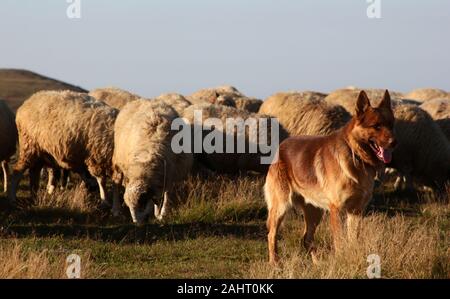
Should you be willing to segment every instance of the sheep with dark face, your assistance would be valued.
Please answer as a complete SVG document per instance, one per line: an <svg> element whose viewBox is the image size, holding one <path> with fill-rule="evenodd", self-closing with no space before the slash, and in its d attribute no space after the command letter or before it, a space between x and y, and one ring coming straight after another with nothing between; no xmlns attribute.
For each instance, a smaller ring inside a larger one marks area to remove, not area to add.
<svg viewBox="0 0 450 299"><path fill-rule="evenodd" d="M238 109L247 111L253 113L258 113L258 112L260 108L263 103L263 101L259 99L253 98L241 97L239 97L235 99L236 108Z"/></svg>
<svg viewBox="0 0 450 299"><path fill-rule="evenodd" d="M113 179L117 187L121 185L125 186L124 201L130 211L134 223L142 224L155 208L155 215L160 219L166 214L174 185L185 178L191 169L193 160L192 153L174 153L171 144L175 131L171 130L171 124L178 116L175 110L168 105L158 101L141 99L127 104L122 109L117 118L114 135L115 145L113 157L113 166L114 172ZM121 200L116 197L113 203L113 214L119 214ZM158 207L163 205L159 212Z"/></svg>
<svg viewBox="0 0 450 299"><path fill-rule="evenodd" d="M29 168L32 197L36 194L39 184L40 171L43 166L56 167L74 171L85 177L89 174L96 178L100 188L100 195L103 204L107 206L106 195L106 177L111 175L112 167L111 162L114 144L113 135L113 127L118 111L104 103L100 102L86 94L69 91L43 91L36 93L24 102L17 112L16 122L19 136L19 155L11 181L9 196L10 202L15 202L17 186L25 170Z"/></svg>
<svg viewBox="0 0 450 299"><path fill-rule="evenodd" d="M232 86L223 85L218 87L203 89L196 92L186 98L193 104L203 104L207 103L233 107L253 113L257 113L262 101L258 99L247 97L236 88Z"/></svg>

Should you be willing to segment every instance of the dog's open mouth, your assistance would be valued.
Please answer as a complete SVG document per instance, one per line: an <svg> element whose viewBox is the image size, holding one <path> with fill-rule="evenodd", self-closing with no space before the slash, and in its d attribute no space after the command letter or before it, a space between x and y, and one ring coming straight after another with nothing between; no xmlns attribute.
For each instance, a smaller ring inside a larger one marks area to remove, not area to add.
<svg viewBox="0 0 450 299"><path fill-rule="evenodd" d="M375 142L373 141L369 141L370 146L376 155L378 159L384 162L385 163L390 163L392 159L392 149L386 149L380 146Z"/></svg>

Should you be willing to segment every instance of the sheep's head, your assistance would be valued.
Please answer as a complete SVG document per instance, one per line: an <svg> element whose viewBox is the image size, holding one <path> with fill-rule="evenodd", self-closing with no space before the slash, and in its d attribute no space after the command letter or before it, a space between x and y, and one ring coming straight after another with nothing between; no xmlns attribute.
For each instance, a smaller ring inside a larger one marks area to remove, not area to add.
<svg viewBox="0 0 450 299"><path fill-rule="evenodd" d="M154 205L152 200L148 193L144 183L139 181L135 182L127 185L124 197L125 204L128 206L133 222L139 225L143 225L147 219L150 214L153 214Z"/></svg>
<svg viewBox="0 0 450 299"><path fill-rule="evenodd" d="M227 106L236 108L236 104L233 98L229 96L223 95L219 95L216 100L216 104L223 105L223 106Z"/></svg>

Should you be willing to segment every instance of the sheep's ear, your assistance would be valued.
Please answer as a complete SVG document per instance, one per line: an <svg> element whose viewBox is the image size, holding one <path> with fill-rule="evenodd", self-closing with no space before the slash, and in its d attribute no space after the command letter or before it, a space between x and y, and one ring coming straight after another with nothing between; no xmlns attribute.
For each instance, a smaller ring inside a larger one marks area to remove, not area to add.
<svg viewBox="0 0 450 299"><path fill-rule="evenodd" d="M356 105L356 114L358 117L364 114L364 113L370 106L370 102L366 93L363 89L359 94Z"/></svg>
<svg viewBox="0 0 450 299"><path fill-rule="evenodd" d="M390 111L391 107L391 98L389 93L386 89L382 100L378 106L380 108L389 109Z"/></svg>

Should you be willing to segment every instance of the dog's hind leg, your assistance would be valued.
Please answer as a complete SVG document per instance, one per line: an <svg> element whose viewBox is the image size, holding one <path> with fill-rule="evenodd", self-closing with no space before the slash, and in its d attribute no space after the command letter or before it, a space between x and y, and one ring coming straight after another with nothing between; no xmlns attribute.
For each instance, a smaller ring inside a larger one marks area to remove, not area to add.
<svg viewBox="0 0 450 299"><path fill-rule="evenodd" d="M290 190L287 179L283 170L284 169L280 169L279 163L272 165L269 170L264 187L265 198L267 203L268 209L267 227L268 231L268 241L269 263L273 264L277 264L278 260L277 249L277 233L288 208L290 204L289 200Z"/></svg>
<svg viewBox="0 0 450 299"><path fill-rule="evenodd" d="M310 252L314 251L313 245L314 241L314 235L318 225L320 224L324 211L323 209L314 206L310 204L305 203L304 197L299 194L293 193L292 196L292 203L296 210L300 210L301 209L304 215L305 223L305 228L302 243L305 249Z"/></svg>
<svg viewBox="0 0 450 299"><path fill-rule="evenodd" d="M320 224L324 211L321 209L310 204L303 205L303 210L305 221L305 230L303 238L303 245L307 251L314 252L314 245L313 247L314 239L314 235L318 225Z"/></svg>

